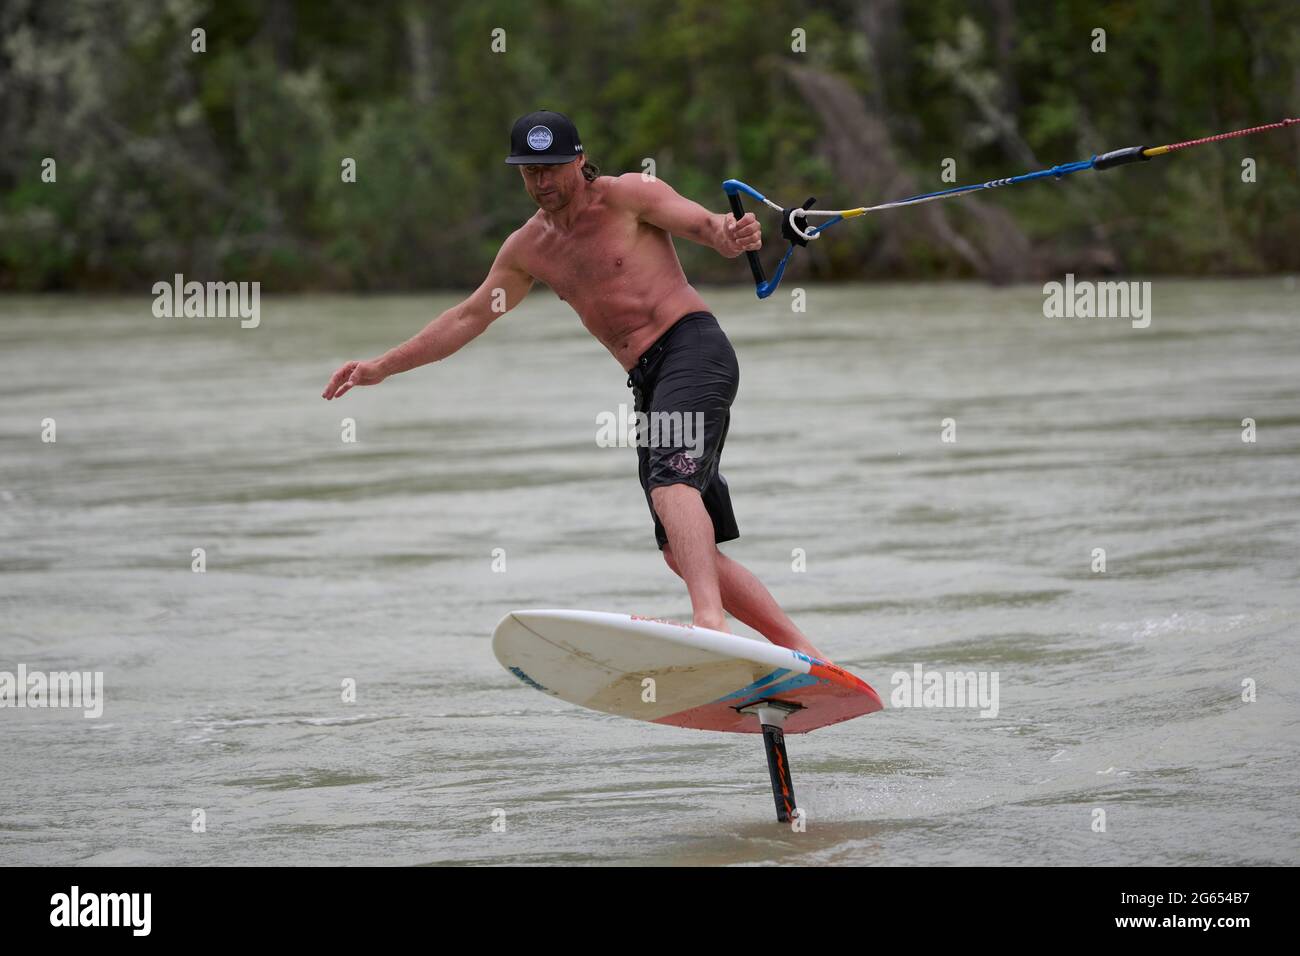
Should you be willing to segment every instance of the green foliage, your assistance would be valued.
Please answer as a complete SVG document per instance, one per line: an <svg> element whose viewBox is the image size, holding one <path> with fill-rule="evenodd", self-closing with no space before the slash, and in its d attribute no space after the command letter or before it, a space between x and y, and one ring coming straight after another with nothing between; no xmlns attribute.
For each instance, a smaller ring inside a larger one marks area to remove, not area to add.
<svg viewBox="0 0 1300 956"><path fill-rule="evenodd" d="M720 180L736 175L789 202L816 193L824 206L877 202L897 196L850 195L837 183L833 136L790 78L794 66L835 77L885 123L893 150L922 182L931 182L940 156L958 157L962 182L1023 172L1025 155L1053 164L1123 145L1168 142L1293 115L1300 18L1280 0L978 3L963 0L782 2L778 0L578 0L355 3L351 0L59 0L5 0L0 15L0 288L134 288L173 273L259 279L272 288L409 288L476 285L502 239L534 210L504 158L512 119L541 105L568 113L580 127L590 156L608 173L642 169L647 158L676 189L717 211L724 209ZM1300 269L1300 133L1278 133L1069 183L994 194L1027 236L1065 261L1093 262L1100 243L1126 269L1202 274ZM819 275L864 277L884 227L840 227L814 259ZM914 277L970 274L951 250L916 233L905 238L903 268ZM678 243L693 278L745 281L736 264ZM1240 183L1241 157L1258 160L1260 182ZM40 182L41 162L57 161L58 183ZM194 28L206 30L207 52L190 50ZM807 53L790 51L794 29L806 31ZM1106 30L1107 52L1092 52L1092 30ZM345 159L356 161L357 183L340 178ZM957 216L952 221L969 236L979 219ZM496 30L504 30L506 52L491 49Z"/></svg>

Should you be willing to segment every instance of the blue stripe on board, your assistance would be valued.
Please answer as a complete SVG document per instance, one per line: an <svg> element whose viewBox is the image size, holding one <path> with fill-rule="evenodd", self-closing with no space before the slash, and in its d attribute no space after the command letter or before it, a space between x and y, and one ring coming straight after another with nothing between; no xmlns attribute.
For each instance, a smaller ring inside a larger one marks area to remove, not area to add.
<svg viewBox="0 0 1300 956"><path fill-rule="evenodd" d="M754 692L749 695L750 700L746 701L738 706L743 706L747 703L782 693L793 691L808 686L815 685L822 680L813 674L798 674L783 682L766 688L759 692Z"/></svg>
<svg viewBox="0 0 1300 956"><path fill-rule="evenodd" d="M786 674L790 673L789 669L778 668L743 688L717 699L711 703L721 703L736 698L748 695L772 681L779 679Z"/></svg>

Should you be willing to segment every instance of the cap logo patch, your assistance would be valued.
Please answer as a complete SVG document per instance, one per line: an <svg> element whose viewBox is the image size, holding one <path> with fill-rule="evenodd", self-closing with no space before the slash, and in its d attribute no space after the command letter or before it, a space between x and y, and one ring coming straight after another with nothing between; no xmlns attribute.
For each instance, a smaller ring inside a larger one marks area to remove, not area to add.
<svg viewBox="0 0 1300 956"><path fill-rule="evenodd" d="M540 125L534 127L529 130L526 137L526 141L529 147L535 151L541 151L551 147L553 140L553 135L550 129L545 126Z"/></svg>

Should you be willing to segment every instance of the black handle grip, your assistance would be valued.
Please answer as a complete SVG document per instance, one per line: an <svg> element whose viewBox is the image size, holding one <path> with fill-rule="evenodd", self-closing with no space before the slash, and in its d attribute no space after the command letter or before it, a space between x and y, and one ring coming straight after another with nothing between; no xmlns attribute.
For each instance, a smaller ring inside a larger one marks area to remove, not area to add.
<svg viewBox="0 0 1300 956"><path fill-rule="evenodd" d="M1093 163L1093 169L1102 170L1136 162L1148 160L1152 157L1142 155L1142 151L1147 147L1138 146L1114 150L1095 157Z"/></svg>
<svg viewBox="0 0 1300 956"><path fill-rule="evenodd" d="M756 285L762 286L767 282L760 258L755 251L747 251L746 254ZM734 217L738 222L745 214L738 193L729 193L728 197Z"/></svg>

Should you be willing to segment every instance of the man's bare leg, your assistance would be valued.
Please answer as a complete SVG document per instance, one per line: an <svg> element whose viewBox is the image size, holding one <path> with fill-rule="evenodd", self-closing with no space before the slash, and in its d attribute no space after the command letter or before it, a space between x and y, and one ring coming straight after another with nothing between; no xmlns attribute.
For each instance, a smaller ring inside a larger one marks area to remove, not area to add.
<svg viewBox="0 0 1300 956"><path fill-rule="evenodd" d="M797 627L758 578L740 563L723 554L713 545L713 554L722 602L725 610L772 642L824 660L828 660ZM665 560L675 573L682 575L671 541L664 551Z"/></svg>
<svg viewBox="0 0 1300 956"><path fill-rule="evenodd" d="M656 514L664 528L677 563L675 570L686 583L693 608L693 623L698 626L727 632L719 581L719 572L713 524L699 492L692 486L683 483L652 488L651 495Z"/></svg>

